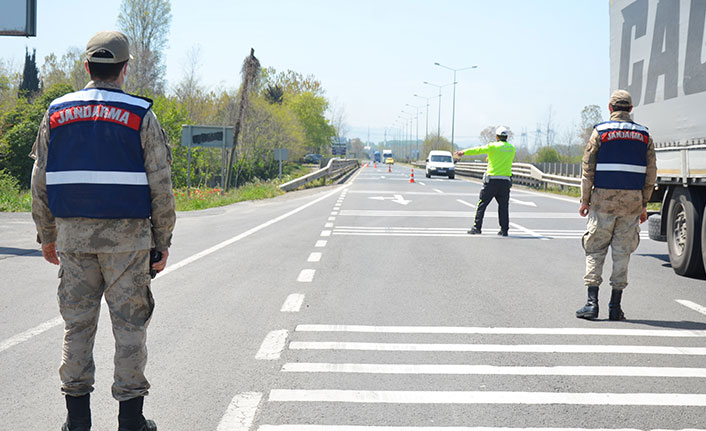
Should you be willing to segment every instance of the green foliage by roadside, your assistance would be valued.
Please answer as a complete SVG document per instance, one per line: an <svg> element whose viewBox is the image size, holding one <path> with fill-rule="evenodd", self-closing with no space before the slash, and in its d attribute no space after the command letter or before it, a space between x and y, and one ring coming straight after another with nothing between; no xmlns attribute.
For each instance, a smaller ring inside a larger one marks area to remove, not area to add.
<svg viewBox="0 0 706 431"><path fill-rule="evenodd" d="M35 141L40 123L51 101L73 90L66 84L58 84L48 89L32 103L21 101L11 110L4 114L0 120L0 129L2 133L0 137L0 169L4 169L17 180L21 189L28 189L30 185L31 173L33 160L28 157Z"/></svg>
<svg viewBox="0 0 706 431"><path fill-rule="evenodd" d="M0 212L26 212L31 210L31 194L27 191L21 191L17 180L5 171L0 169Z"/></svg>
<svg viewBox="0 0 706 431"><path fill-rule="evenodd" d="M557 150L549 146L545 146L538 151L535 156L535 163L554 163L561 162L561 158Z"/></svg>

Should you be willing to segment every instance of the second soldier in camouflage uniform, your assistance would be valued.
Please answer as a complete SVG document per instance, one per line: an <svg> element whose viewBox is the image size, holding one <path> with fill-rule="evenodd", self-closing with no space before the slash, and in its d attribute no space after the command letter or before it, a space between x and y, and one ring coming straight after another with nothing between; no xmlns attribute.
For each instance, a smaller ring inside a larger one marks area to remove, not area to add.
<svg viewBox="0 0 706 431"><path fill-rule="evenodd" d="M583 158L582 190L579 212L581 216L588 216L587 230L582 239L586 257L586 269L584 283L588 291L588 302L575 313L578 318L594 319L598 317L598 290L602 280L603 265L610 246L613 266L610 281L612 291L609 306L609 320L621 320L625 318L620 304L623 290L627 285L627 273L630 256L636 249L639 243L639 224L647 219L646 207L652 193L656 178L656 161L653 141L645 127L633 122L630 115L632 104L630 93L619 89L611 95L609 105L610 121L596 126L586 146Z"/></svg>
<svg viewBox="0 0 706 431"><path fill-rule="evenodd" d="M150 108L151 101L121 92L130 53L127 38L119 32L99 32L88 42L86 53L86 65L92 79L84 89L53 101L42 121L32 154L35 161L32 176L32 211L45 259L54 264L60 264L58 298L60 312L65 322L62 362L60 367L61 389L66 399L68 418L62 430L89 430L91 426L89 395L93 390L95 366L92 353L103 295L109 308L115 342L113 397L120 402L119 430L156 430L156 425L142 416L143 399L150 386L144 374L147 358L146 331L154 306L150 285L150 248L162 251L163 257L151 267L159 272L165 267L175 219L170 169L171 155L164 132Z"/></svg>

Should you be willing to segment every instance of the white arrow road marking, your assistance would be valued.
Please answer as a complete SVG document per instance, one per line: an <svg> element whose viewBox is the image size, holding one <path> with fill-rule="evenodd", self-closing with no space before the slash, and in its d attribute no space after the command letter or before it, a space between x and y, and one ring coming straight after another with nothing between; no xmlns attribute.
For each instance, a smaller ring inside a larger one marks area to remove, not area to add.
<svg viewBox="0 0 706 431"><path fill-rule="evenodd" d="M510 198L510 202L517 204L534 207L538 206L533 202L522 201L512 198Z"/></svg>
<svg viewBox="0 0 706 431"><path fill-rule="evenodd" d="M406 200L401 196L403 195L396 194L395 193L394 198L392 201L400 204L405 205L409 204L412 201Z"/></svg>
<svg viewBox="0 0 706 431"><path fill-rule="evenodd" d="M411 202L410 200L406 200L399 194L395 194L394 197L389 197L379 196L369 197L369 199L384 201L385 200L391 200L391 201L402 205L406 205L410 203Z"/></svg>

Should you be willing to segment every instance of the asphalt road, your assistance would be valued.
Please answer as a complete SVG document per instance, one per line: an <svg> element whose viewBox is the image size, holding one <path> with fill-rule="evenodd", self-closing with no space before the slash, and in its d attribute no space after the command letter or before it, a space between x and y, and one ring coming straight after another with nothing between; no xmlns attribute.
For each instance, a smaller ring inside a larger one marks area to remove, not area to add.
<svg viewBox="0 0 706 431"><path fill-rule="evenodd" d="M146 416L156 420L160 430L273 431L458 431L485 428L706 429L706 288L704 281L676 276L667 262L666 244L648 240L644 224L640 246L631 260L629 285L622 298L627 322L607 321L609 258L606 263L599 321L576 320L573 313L586 301L583 283L584 259L580 238L586 225L575 200L513 187L511 194L509 238L499 237L495 202L487 211L482 236L468 236L481 184L463 179L427 178L418 169L412 185L409 167L364 167L346 184L291 193L272 200L179 214L168 269L152 283L157 307L148 333L150 394L145 403ZM56 301L57 269L40 258L29 214L0 214L0 409L2 430L53 430L59 428L65 415L58 379L62 331ZM92 407L95 431L116 429L117 404L111 397L113 343L108 314L104 305L95 350L97 373Z"/></svg>

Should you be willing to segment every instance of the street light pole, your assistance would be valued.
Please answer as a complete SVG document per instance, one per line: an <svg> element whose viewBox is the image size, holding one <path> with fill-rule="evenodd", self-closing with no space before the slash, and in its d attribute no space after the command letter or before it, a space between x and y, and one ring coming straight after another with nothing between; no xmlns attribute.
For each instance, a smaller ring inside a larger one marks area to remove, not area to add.
<svg viewBox="0 0 706 431"><path fill-rule="evenodd" d="M426 117L425 136L425 140L427 136L428 138L428 130L429 110L429 101L430 99L436 97L434 96L428 98L415 94L412 96L417 97L423 99L426 101Z"/></svg>
<svg viewBox="0 0 706 431"><path fill-rule="evenodd" d="M417 148L418 152L417 158L418 156L419 158L419 123L418 119L419 115L419 109L424 105L420 106L415 106L410 104L406 104L406 106L409 106L415 108L416 126L416 136L415 147Z"/></svg>
<svg viewBox="0 0 706 431"><path fill-rule="evenodd" d="M460 71L477 68L477 65L472 66L468 67L455 69L441 64L437 62L433 63L437 66L453 71L454 74L453 79L453 97L452 120L452 124L451 147L451 152L454 153L454 141L455 111L455 90L457 82L456 81L456 75L457 71Z"/></svg>
<svg viewBox="0 0 706 431"><path fill-rule="evenodd" d="M432 86L437 87L439 91L438 98L438 125L437 134L439 141L440 139L440 116L441 96L441 90L442 88L453 84L453 82L451 83L440 85L436 84L426 81L422 83Z"/></svg>

